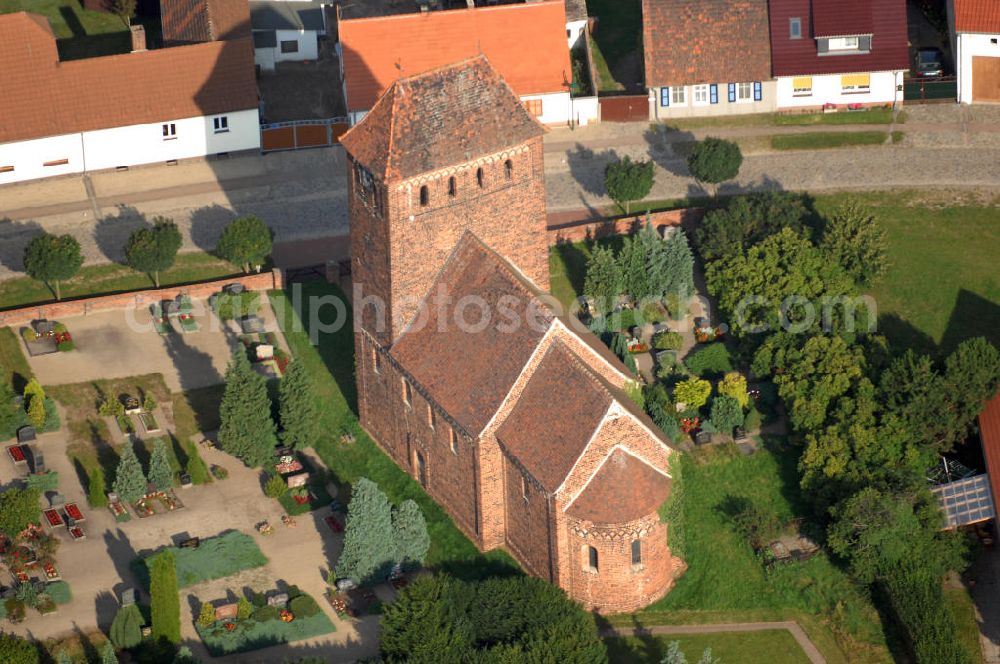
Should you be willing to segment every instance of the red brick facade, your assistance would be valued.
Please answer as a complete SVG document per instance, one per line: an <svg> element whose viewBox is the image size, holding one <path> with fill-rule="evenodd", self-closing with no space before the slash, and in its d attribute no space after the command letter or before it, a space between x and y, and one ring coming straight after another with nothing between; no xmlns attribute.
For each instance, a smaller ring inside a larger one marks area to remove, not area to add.
<svg viewBox="0 0 1000 664"><path fill-rule="evenodd" d="M398 166L376 150L379 135L365 119L348 142L349 205L355 297L358 398L362 425L401 468L417 479L479 549L505 548L528 572L555 583L589 608L605 611L633 611L665 593L684 564L671 555L657 509L670 493L670 448L622 392L629 374L599 341L545 307L540 291L549 286L542 141L538 134L509 145L502 140L484 155L469 154L457 164L442 163L430 172L393 176ZM446 287L455 295L473 295L491 303L516 295L523 312L527 301L542 302L544 328L500 333L447 328L459 308L430 307L424 326L410 325L421 299ZM385 301L384 326L379 321L372 294ZM641 563L632 565L634 540L640 540ZM597 551L598 569L590 569L589 546ZM372 122L386 122L375 109ZM393 117L389 127L407 122Z"/></svg>

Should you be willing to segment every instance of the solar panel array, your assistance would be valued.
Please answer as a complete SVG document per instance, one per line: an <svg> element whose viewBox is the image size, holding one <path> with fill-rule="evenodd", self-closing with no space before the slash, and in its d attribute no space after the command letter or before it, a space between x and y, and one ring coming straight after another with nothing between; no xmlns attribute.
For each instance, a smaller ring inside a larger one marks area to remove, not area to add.
<svg viewBox="0 0 1000 664"><path fill-rule="evenodd" d="M933 487L931 491L938 496L946 516L947 528L952 528L982 521L995 517L995 508L993 504L988 475L982 474Z"/></svg>

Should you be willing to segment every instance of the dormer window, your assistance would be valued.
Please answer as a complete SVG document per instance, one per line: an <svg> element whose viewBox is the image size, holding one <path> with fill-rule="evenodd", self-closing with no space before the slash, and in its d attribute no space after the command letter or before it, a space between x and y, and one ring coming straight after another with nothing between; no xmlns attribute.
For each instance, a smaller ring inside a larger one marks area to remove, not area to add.
<svg viewBox="0 0 1000 664"><path fill-rule="evenodd" d="M868 53L871 49L872 40L872 36L868 35L850 36L823 38L817 39L817 50L819 55L847 55Z"/></svg>
<svg viewBox="0 0 1000 664"><path fill-rule="evenodd" d="M853 37L847 37L833 38L828 40L828 46L830 51L851 50L858 50L859 46L859 38L855 36Z"/></svg>

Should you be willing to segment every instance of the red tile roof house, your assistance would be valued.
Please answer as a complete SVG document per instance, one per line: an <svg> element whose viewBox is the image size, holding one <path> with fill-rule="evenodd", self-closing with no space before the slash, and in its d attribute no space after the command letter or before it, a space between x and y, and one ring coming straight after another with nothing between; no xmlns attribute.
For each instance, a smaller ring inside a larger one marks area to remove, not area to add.
<svg viewBox="0 0 1000 664"><path fill-rule="evenodd" d="M549 295L542 128L483 55L394 81L365 117L341 138L347 156L358 395L361 422L383 451L425 488L481 550L504 548L530 573L548 580L590 608L610 612L632 611L666 594L685 565L670 551L667 526L657 512L671 492L671 463L677 452L624 391L631 378L618 358Z"/></svg>
<svg viewBox="0 0 1000 664"><path fill-rule="evenodd" d="M145 34L133 28L133 53L60 62L53 33L45 17L24 12L0 15L0 164L0 184L54 176L259 148L258 100L245 0L241 12L220 12L211 23L217 35L196 44L145 51ZM233 5L233 0L213 0L213 5Z"/></svg>
<svg viewBox="0 0 1000 664"><path fill-rule="evenodd" d="M348 115L352 125L361 119L398 77L418 74L463 58L485 54L510 85L531 113L544 124L564 124L574 117L570 88L572 73L569 55L566 12L563 0L542 0L493 6L417 11L418 3L389 1L338 5L338 29Z"/></svg>
<svg viewBox="0 0 1000 664"><path fill-rule="evenodd" d="M775 85L771 78L770 46L768 36L768 0L642 0L645 77L650 94L650 119L768 112L775 110Z"/></svg>
<svg viewBox="0 0 1000 664"><path fill-rule="evenodd" d="M909 67L906 6L906 0L770 0L770 20L772 71L777 81L777 106L778 110L801 109L815 110L826 107L852 108L903 103L903 77Z"/></svg>
<svg viewBox="0 0 1000 664"><path fill-rule="evenodd" d="M953 54L955 59L958 82L958 99L959 103L1000 102L1000 2L996 0L948 0L947 7Z"/></svg>

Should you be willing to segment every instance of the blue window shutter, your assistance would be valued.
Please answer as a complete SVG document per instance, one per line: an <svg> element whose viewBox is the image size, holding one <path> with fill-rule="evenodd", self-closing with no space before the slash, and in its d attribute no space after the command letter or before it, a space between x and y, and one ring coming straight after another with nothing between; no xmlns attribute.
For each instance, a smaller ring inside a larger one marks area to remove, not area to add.
<svg viewBox="0 0 1000 664"><path fill-rule="evenodd" d="M728 100L731 104L736 102L736 83L728 83Z"/></svg>
<svg viewBox="0 0 1000 664"><path fill-rule="evenodd" d="M664 107L668 107L670 99L670 87L660 87L660 105Z"/></svg>
<svg viewBox="0 0 1000 664"><path fill-rule="evenodd" d="M753 92L755 101L762 101L762 83L758 81L753 83Z"/></svg>
<svg viewBox="0 0 1000 664"><path fill-rule="evenodd" d="M718 104L718 84L710 84L710 104Z"/></svg>

